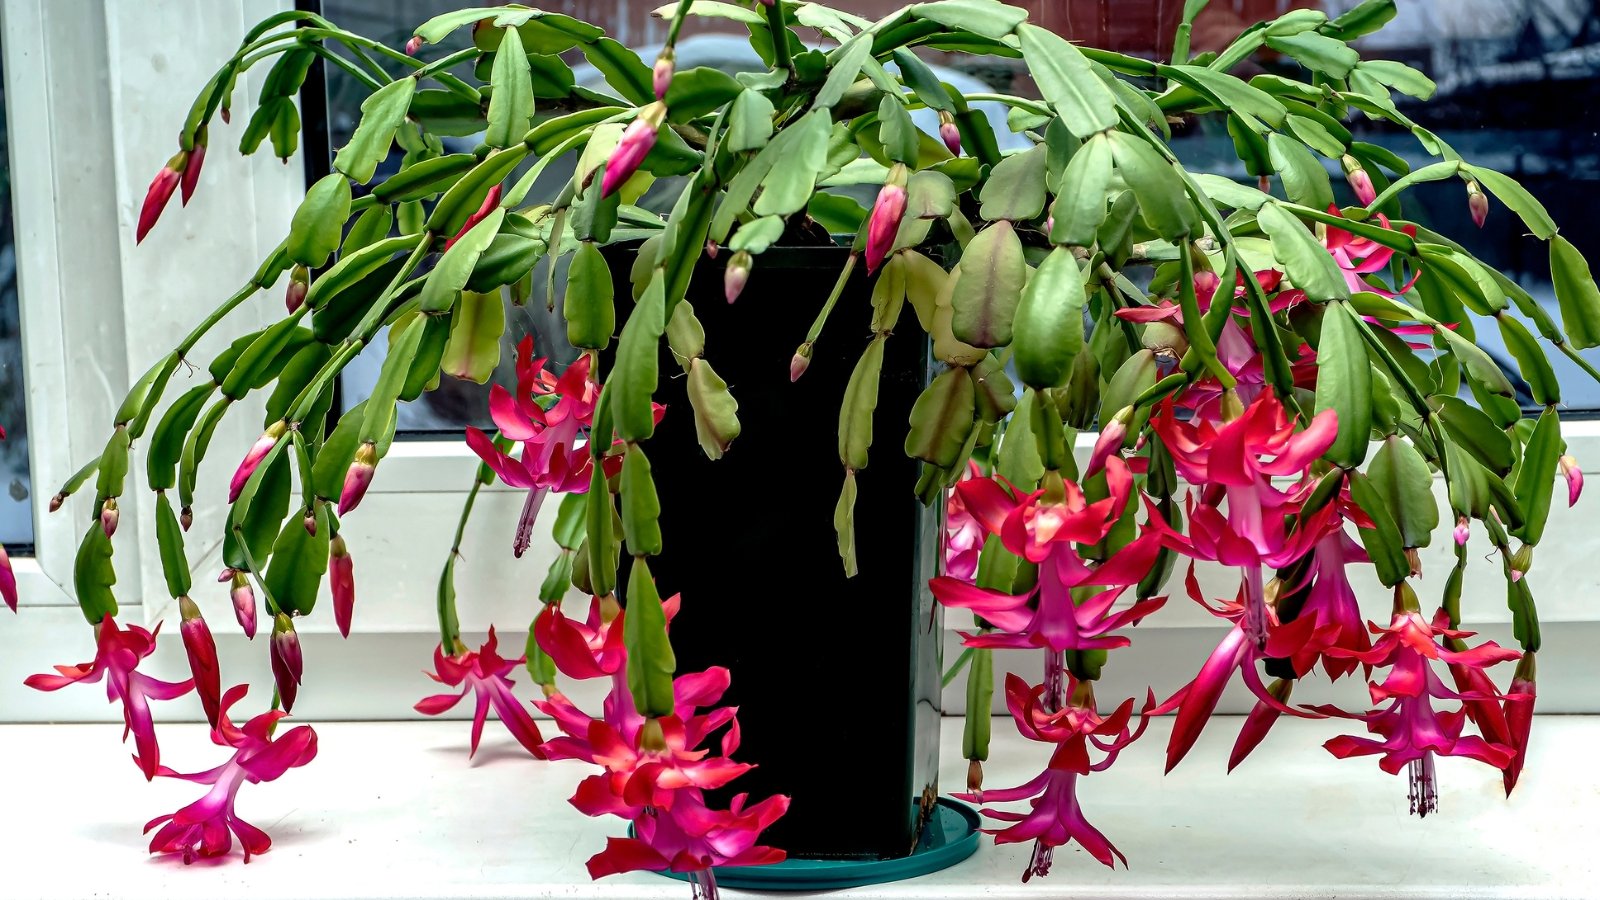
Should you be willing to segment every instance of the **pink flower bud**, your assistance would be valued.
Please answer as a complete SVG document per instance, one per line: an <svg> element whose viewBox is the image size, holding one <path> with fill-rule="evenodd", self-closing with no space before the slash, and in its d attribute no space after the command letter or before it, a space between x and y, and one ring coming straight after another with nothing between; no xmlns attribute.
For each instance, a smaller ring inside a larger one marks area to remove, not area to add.
<svg viewBox="0 0 1600 900"><path fill-rule="evenodd" d="M404 49L405 53L409 56L415 56L420 50L423 45L423 38L419 35L414 35L406 43Z"/></svg>
<svg viewBox="0 0 1600 900"><path fill-rule="evenodd" d="M182 205L186 206L193 194L198 181L207 149L208 133L205 126L201 126L197 132L195 146L185 167L181 174L180 187L181 201Z"/></svg>
<svg viewBox="0 0 1600 900"><path fill-rule="evenodd" d="M658 128L665 114L664 108L655 103L648 113L644 112L629 125L607 162L602 183L602 197L608 197L612 194L635 173L656 142Z"/></svg>
<svg viewBox="0 0 1600 900"><path fill-rule="evenodd" d="M8 556L3 546L0 544L0 597L14 614L18 607L18 598L16 577Z"/></svg>
<svg viewBox="0 0 1600 900"><path fill-rule="evenodd" d="M1271 194L1271 181L1269 175L1263 174L1258 177L1258 189L1263 193Z"/></svg>
<svg viewBox="0 0 1600 900"><path fill-rule="evenodd" d="M1476 226L1482 228L1486 221L1489 210L1489 201L1476 181L1469 181L1467 186L1469 211Z"/></svg>
<svg viewBox="0 0 1600 900"><path fill-rule="evenodd" d="M1567 482L1568 487L1569 507L1575 505L1581 494L1583 487L1583 473L1575 457L1569 454L1565 454L1559 458L1560 469Z"/></svg>
<svg viewBox="0 0 1600 900"><path fill-rule="evenodd" d="M229 494L229 503L235 502L245 485L267 455L277 444L287 430L287 424L280 420L268 428L247 453L231 479Z"/></svg>
<svg viewBox="0 0 1600 900"><path fill-rule="evenodd" d="M1131 421L1133 411L1131 407L1125 407L1115 415L1110 422L1103 424L1084 472L1085 477L1092 476L1102 469L1107 458L1114 454L1120 453L1126 439L1128 425Z"/></svg>
<svg viewBox="0 0 1600 900"><path fill-rule="evenodd" d="M720 250L718 243L714 240L707 240L705 247L705 252L708 258L712 260L716 259Z"/></svg>
<svg viewBox="0 0 1600 900"><path fill-rule="evenodd" d="M734 303L742 293L749 279L753 262L751 255L744 251L739 251L730 260L725 270L724 284L726 301L730 304Z"/></svg>
<svg viewBox="0 0 1600 900"><path fill-rule="evenodd" d="M655 95L658 100L663 100L671 83L675 70L675 54L671 47L667 47L656 60L653 70L653 86Z"/></svg>
<svg viewBox="0 0 1600 900"><path fill-rule="evenodd" d="M1349 155L1341 157L1341 164L1345 171L1348 183L1354 192L1360 204L1368 207L1376 200L1377 194L1370 176L1357 160Z"/></svg>
<svg viewBox="0 0 1600 900"><path fill-rule="evenodd" d="M360 446L350 467L347 471L340 496L338 512L342 516L358 506L371 483L377 461L376 447L372 442L366 442Z"/></svg>
<svg viewBox="0 0 1600 900"><path fill-rule="evenodd" d="M1511 793L1521 773L1525 759L1537 695L1535 654L1530 652L1524 654L1518 664L1504 702L1504 712L1514 755L1503 772L1503 785L1507 796Z"/></svg>
<svg viewBox="0 0 1600 900"><path fill-rule="evenodd" d="M220 672L214 639L196 604L187 596L180 596L178 600L182 619L180 629L194 682L208 721L214 729L217 725L221 693L220 684Z"/></svg>
<svg viewBox="0 0 1600 900"><path fill-rule="evenodd" d="M869 275L875 273L887 258L897 235L907 204L907 193L904 185L908 176L905 165L897 163L891 170L889 178L877 196L868 223L868 238L866 252L866 262Z"/></svg>
<svg viewBox="0 0 1600 900"><path fill-rule="evenodd" d="M335 534L330 543L329 577L336 623L342 636L348 637L351 625L354 601L353 560L342 537Z"/></svg>
<svg viewBox="0 0 1600 900"><path fill-rule="evenodd" d="M962 150L961 132L950 113L941 110L939 114L940 124L939 133L943 142L952 154L960 157Z"/></svg>
<svg viewBox="0 0 1600 900"><path fill-rule="evenodd" d="M446 242L445 251L449 249L475 226L484 219L499 205L502 195L503 185L496 183L488 192L484 200L478 209L466 219L460 230Z"/></svg>
<svg viewBox="0 0 1600 900"><path fill-rule="evenodd" d="M119 511L115 498L107 498L102 505L100 516L100 523L107 538L111 538L116 531L119 521Z"/></svg>
<svg viewBox="0 0 1600 900"><path fill-rule="evenodd" d="M154 178L149 187L141 209L136 229L136 243L140 243L154 226L172 195L179 185L182 173L190 156L187 151L181 151L170 159Z"/></svg>
<svg viewBox="0 0 1600 900"><path fill-rule="evenodd" d="M269 649L271 667L284 712L290 712L299 687L303 677L303 658L300 643L291 619L287 615L279 614L275 621Z"/></svg>
<svg viewBox="0 0 1600 900"><path fill-rule="evenodd" d="M1458 520L1453 530L1453 539L1458 546L1464 546L1470 536L1470 527L1468 518L1462 515Z"/></svg>
<svg viewBox="0 0 1600 900"><path fill-rule="evenodd" d="M285 294L285 305L289 314L295 313L304 302L309 290L309 272L304 265L297 264L292 270Z"/></svg>
<svg viewBox="0 0 1600 900"><path fill-rule="evenodd" d="M235 571L231 573L231 583L230 598L233 605L237 621L248 638L253 640L257 630L257 610L254 592L245 573Z"/></svg>
<svg viewBox="0 0 1600 900"><path fill-rule="evenodd" d="M791 360L789 371L791 383L796 382L808 369L812 354L812 346L809 342L801 345Z"/></svg>
<svg viewBox="0 0 1600 900"><path fill-rule="evenodd" d="M48 511L52 513L57 512L64 503L68 496L63 492L59 492L53 496L49 502Z"/></svg>
<svg viewBox="0 0 1600 900"><path fill-rule="evenodd" d="M183 531L187 532L192 527L194 515L191 506L183 506L180 512L180 523Z"/></svg>
<svg viewBox="0 0 1600 900"><path fill-rule="evenodd" d="M231 567L225 567L220 571L216 581L220 583L228 582L234 578L236 570Z"/></svg>
<svg viewBox="0 0 1600 900"><path fill-rule="evenodd" d="M225 100L224 104L220 109L220 116L224 124L231 124L231 111Z"/></svg>

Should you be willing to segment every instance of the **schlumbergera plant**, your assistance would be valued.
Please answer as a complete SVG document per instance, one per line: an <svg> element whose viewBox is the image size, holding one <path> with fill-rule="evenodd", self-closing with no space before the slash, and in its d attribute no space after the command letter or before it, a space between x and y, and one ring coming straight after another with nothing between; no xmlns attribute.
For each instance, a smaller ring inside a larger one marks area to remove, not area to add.
<svg viewBox="0 0 1600 900"><path fill-rule="evenodd" d="M423 23L401 53L300 11L262 22L202 91L139 216L141 239L180 184L187 201L243 72L275 58L240 148L293 153L298 125L292 95L318 58L371 90L352 138L302 202L289 235L253 278L142 377L123 403L104 453L64 486L54 505L93 479L97 503L77 560L77 597L98 638L94 661L29 680L41 690L100 680L123 706L143 771L214 785L201 801L163 818L150 850L218 856L238 833L249 857L270 841L232 813L236 790L310 761L317 745L308 726L274 737L278 717L290 713L304 662L294 628L328 579L340 631L350 628L355 578L344 532L392 445L397 408L449 377L486 381L498 361L505 306L560 293L535 265L571 256L562 309L577 361L562 367L519 347L514 389L491 389L495 434L466 430L483 463L471 492L497 478L529 493L511 543L520 555L541 508L554 506L560 557L542 585L523 658L461 642L451 555L440 581L434 678L454 690L416 704L433 715L474 694L473 747L491 707L532 756L594 763L571 804L632 823L589 862L591 874L673 869L713 893L712 867L782 860L758 835L787 808L784 796L717 806L706 794L744 773L725 668L678 675L667 631L680 599L658 595L649 564L665 543L647 447L661 416L692 416L705 454L738 453L736 406L685 294L697 268L720 266L733 303L769 248L831 231L851 252L792 359L771 360L801 379L818 341L867 341L842 401L837 438L844 485L835 518L843 565L854 568L853 502L876 430L922 461L921 497L947 512L945 568L931 588L945 606L970 610L966 799L983 805L998 842L1035 842L1025 878L1049 871L1052 850L1074 840L1107 866L1122 855L1083 815L1081 780L1109 766L1156 713L1176 712L1166 764L1183 760L1235 677L1258 698L1229 759L1236 765L1284 714L1343 723L1325 749L1409 774L1412 811L1436 811L1436 757L1470 756L1517 780L1528 742L1540 635L1530 572L1560 474L1576 502L1582 475L1562 443L1550 347L1600 378L1576 351L1600 345L1600 294L1585 262L1535 198L1507 176L1471 163L1396 107L1391 90L1426 100L1435 86L1406 65L1362 58L1349 44L1394 16L1393 0L1369 0L1336 19L1305 9L1248 28L1222 52L1189 55L1188 26L1206 0L1190 0L1170 64L1077 46L996 0L920 2L874 23L814 3L693 1L662 8L672 31L653 68L591 24L521 6L460 10ZM223 538L234 607L248 636L264 603L277 691L272 709L235 728L210 634L194 603L184 546L201 458L244 449L211 446L216 423L252 393L266 397L265 430L233 475ZM143 443L162 560L194 678L174 685L137 671L157 635L116 621L112 542L135 443ZM1187 558L1186 591L1220 620L1218 647L1171 699L1103 704L1093 690L1111 651L1164 605L1163 584ZM1457 243L1406 217L1409 187L1453 179L1480 226L1496 199L1548 248L1561 321ZM1043 773L1019 787L984 789L994 649L1038 651L1040 683L1009 675L1003 695L1021 736L1042 746ZM193 689L232 760L204 774L181 776L161 767L149 704ZM744 23L765 71L676 70L673 44L691 14ZM1501 569L1520 651L1470 639L1458 608L1469 557L1488 554ZM917 55L918 48L1021 61L1043 99L954 91ZM886 341L930 341L937 369L905 423L873 415ZM1253 186L1184 168L1170 146L1170 126L1192 116L1223 121ZM189 374L190 351L233 310L286 281L287 313ZM335 378L387 330L387 355L370 399L330 418ZM1293 704L1292 687L1316 671L1366 682L1368 696L1347 707ZM1424 591L1418 553L1441 527L1434 479L1442 479L1456 565ZM1436 161L1419 168L1351 133L1352 118L1391 123ZM1498 328L1538 409L1524 413L1507 374L1474 341L1477 327ZM686 374L690 409L656 405L663 338ZM524 662L560 735L544 736L508 676ZM610 678L599 714L579 709L559 688L562 679ZM1298 63L1300 77L1230 74L1263 47ZM576 170L546 204L527 200L552 160L576 153ZM1193 572L1203 559L1238 573L1231 596L1206 596ZM1005 154L981 105L1001 104L1022 149ZM1392 596L1358 599L1350 575L1369 565ZM872 278L870 307L836 309L850 279ZM605 77L603 89L577 87L569 63L582 56ZM426 50L463 28L471 44L429 62ZM1328 172L1339 164L1357 203L1340 207ZM1078 434L1099 429L1082 468L1072 453ZM441 135L479 140L473 152L445 152ZM632 284L613 284L609 259L621 252ZM583 615L562 607L570 587L590 597ZM664 217L640 205L647 191L671 204ZM1489 670L1515 660L1515 676L1498 684ZM761 514L783 516L781 487Z"/></svg>

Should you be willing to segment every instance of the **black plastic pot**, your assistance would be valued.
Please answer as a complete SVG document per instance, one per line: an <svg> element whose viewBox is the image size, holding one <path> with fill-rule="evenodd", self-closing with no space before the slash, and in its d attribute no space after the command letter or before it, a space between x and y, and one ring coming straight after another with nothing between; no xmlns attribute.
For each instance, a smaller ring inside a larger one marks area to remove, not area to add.
<svg viewBox="0 0 1600 900"><path fill-rule="evenodd" d="M940 699L940 614L926 586L937 562L938 511L923 507L915 496L918 467L902 450L912 404L929 377L928 343L905 310L906 328L886 343L870 466L859 473L855 514L860 574L845 578L831 521L843 478L837 450L838 411L847 381L869 337L869 281L858 271L844 292L804 377L791 384L788 364L845 265L846 249L820 246L772 249L761 255L744 295L732 306L723 299L722 273L729 254L699 265L686 298L706 330L706 357L738 399L742 433L720 461L708 460L698 445L681 367L663 348L659 399L668 410L648 448L661 501L665 552L650 563L663 597L681 591L684 605L671 630L680 673L722 664L733 671L728 702L738 705L743 742L736 758L758 766L730 787L758 799L777 792L791 796L790 811L765 836L764 841L804 858L881 859L910 855L937 794ZM632 252L611 250L621 320Z"/></svg>

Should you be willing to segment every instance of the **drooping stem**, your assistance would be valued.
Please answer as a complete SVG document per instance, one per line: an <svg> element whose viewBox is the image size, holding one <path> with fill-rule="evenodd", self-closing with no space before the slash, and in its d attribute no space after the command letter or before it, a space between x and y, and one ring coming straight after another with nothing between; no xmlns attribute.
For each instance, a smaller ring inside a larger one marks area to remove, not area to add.
<svg viewBox="0 0 1600 900"><path fill-rule="evenodd" d="M775 68L789 70L792 76L794 70L792 57L787 41L787 29L784 4L780 2L774 2L766 6L766 14L772 38Z"/></svg>

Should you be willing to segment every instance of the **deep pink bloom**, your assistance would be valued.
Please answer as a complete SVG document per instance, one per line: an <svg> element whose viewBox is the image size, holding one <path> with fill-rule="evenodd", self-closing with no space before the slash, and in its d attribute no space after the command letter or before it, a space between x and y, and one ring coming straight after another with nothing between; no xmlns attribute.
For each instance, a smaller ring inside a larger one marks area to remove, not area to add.
<svg viewBox="0 0 1600 900"><path fill-rule="evenodd" d="M1265 390L1237 419L1217 425L1205 420L1177 421L1171 402L1163 403L1151 424L1173 459L1178 473L1192 484L1207 486L1205 501L1196 508L1189 494L1191 529L1188 537L1176 533L1156 514L1151 523L1166 545L1193 558L1216 560L1242 569L1245 632L1259 649L1266 645L1267 621L1262 566L1281 566L1300 558L1319 535L1304 527L1289 533L1285 518L1296 509L1295 497L1274 487L1271 478L1302 477L1331 444L1338 430L1332 409L1317 414L1304 431L1298 431L1273 392ZM1227 505L1226 520L1216 508L1223 496Z"/></svg>
<svg viewBox="0 0 1600 900"><path fill-rule="evenodd" d="M660 124L659 115L653 122L650 116L641 115L626 128L619 143L607 162L602 182L602 197L608 197L633 176L656 143Z"/></svg>
<svg viewBox="0 0 1600 900"><path fill-rule="evenodd" d="M946 515L944 531L943 574L961 581L972 582L976 576L979 560L987 535L981 523L970 513L961 495L953 489L948 492L946 503ZM976 463L969 461L968 469L963 481L982 476Z"/></svg>
<svg viewBox="0 0 1600 900"><path fill-rule="evenodd" d="M145 826L145 833L161 825L151 842L150 853L181 853L186 865L196 858L211 858L228 854L232 846L232 835L238 835L246 862L271 848L270 836L238 817L234 807L237 794L241 786L276 780L289 769L305 765L316 757L317 737L310 725L297 726L274 740L273 731L285 712L267 711L251 719L241 728L235 727L226 714L229 708L247 693L247 685L231 687L222 700L218 723L211 734L215 744L235 748L232 758L221 766L194 774L180 774L162 766L160 775L213 786L203 797L172 814L156 817Z"/></svg>
<svg viewBox="0 0 1600 900"><path fill-rule="evenodd" d="M18 597L16 577L7 553L2 545L0 545L0 597L13 612L17 612L18 602Z"/></svg>
<svg viewBox="0 0 1600 900"><path fill-rule="evenodd" d="M999 534L1007 550L1038 564L1038 584L1019 596L978 587L948 575L933 579L929 587L944 606L970 609L994 627L990 633L962 636L968 647L1064 650L1109 649L1128 645L1129 639L1111 632L1140 620L1162 606L1166 598L1146 599L1114 613L1112 605L1125 588L1140 581L1155 562L1161 540L1152 533L1138 539L1093 569L1087 566L1071 545L1101 541L1124 512L1133 487L1131 472L1119 457L1112 457L1106 464L1107 498L1090 505L1076 485L1066 481L1063 502L1046 502L1043 490L1016 499L994 480L979 477L959 483L956 490L969 510L990 533ZM1089 586L1105 588L1079 601L1074 599L1074 590Z"/></svg>
<svg viewBox="0 0 1600 900"><path fill-rule="evenodd" d="M231 577L230 598L239 624L248 638L253 639L257 630L257 611L254 591L245 573L233 570Z"/></svg>
<svg viewBox="0 0 1600 900"><path fill-rule="evenodd" d="M130 731L134 736L138 762L147 779L153 778L159 768L159 751L149 704L150 700L171 700L188 693L194 686L192 681L167 682L136 671L137 664L154 651L160 626L151 632L132 624L121 630L108 614L99 626L96 657L93 661L74 666L56 665L57 674L37 674L26 678L25 684L41 691L54 691L72 684L106 682L108 700L122 702L125 725L124 741Z"/></svg>
<svg viewBox="0 0 1600 900"><path fill-rule="evenodd" d="M425 672L432 680L453 687L462 687L461 693L433 695L423 698L413 708L426 715L438 715L452 708L470 691L475 695L476 705L472 727L469 756L476 753L488 712L491 707L517 741L536 758L545 758L542 735L526 707L512 693L515 682L505 676L525 661L522 657L508 660L498 654L496 634L492 625L486 641L477 652L465 651L447 658L441 646L436 648L434 656L435 672Z"/></svg>
<svg viewBox="0 0 1600 900"><path fill-rule="evenodd" d="M157 174L150 185L142 205L136 229L136 243L140 243L154 226L171 197L179 186L189 155L187 151L181 151L170 159L167 163Z"/></svg>
<svg viewBox="0 0 1600 900"><path fill-rule="evenodd" d="M877 196L868 221L868 235L865 259L869 275L875 273L887 259L899 230L907 205L908 197L903 173L898 182L891 173L891 180L884 185ZM905 166L897 164L894 171L903 172Z"/></svg>
<svg viewBox="0 0 1600 900"><path fill-rule="evenodd" d="M348 638L352 619L355 591L353 575L353 560L341 535L335 535L330 542L329 579L336 623L342 636Z"/></svg>
<svg viewBox="0 0 1600 900"><path fill-rule="evenodd" d="M220 671L214 639L196 604L188 596L181 596L179 602L182 619L180 627L195 687L203 706L208 722L213 728L217 727L220 704Z"/></svg>
<svg viewBox="0 0 1600 900"><path fill-rule="evenodd" d="M1310 619L1312 635L1291 658L1296 672L1303 675L1319 660L1330 679L1335 680L1354 671L1359 662L1347 655L1329 652L1335 647L1359 653L1372 648L1354 590L1349 580L1350 566L1370 562L1364 549L1350 537L1336 518L1330 524L1325 524L1335 509L1343 508L1356 525L1370 527L1370 520L1353 503L1330 506L1299 526L1322 534L1313 548L1301 584L1282 585L1278 593L1280 615L1288 598L1298 601L1298 610L1292 620Z"/></svg>
<svg viewBox="0 0 1600 900"><path fill-rule="evenodd" d="M186 206L193 194L199 178L207 150L207 130L203 125L197 133L195 145L181 174L180 184L181 204Z"/></svg>
<svg viewBox="0 0 1600 900"><path fill-rule="evenodd" d="M375 444L367 441L359 447L347 472L342 487L338 505L338 512L341 517L356 508L363 498L370 485L374 475L378 457Z"/></svg>
<svg viewBox="0 0 1600 900"><path fill-rule="evenodd" d="M1411 281L1392 291L1374 283L1366 277L1387 267L1394 255L1394 249L1329 225L1323 242L1338 264L1350 290L1357 292L1365 291L1391 297L1406 293L1418 277L1413 273ZM1388 218L1382 214L1377 214L1378 226L1386 229L1390 228ZM1407 224L1400 230L1404 233L1415 238L1416 226ZM1330 212L1338 212L1333 207Z"/></svg>
<svg viewBox="0 0 1600 900"><path fill-rule="evenodd" d="M270 426L249 450L230 480L229 500L230 504L236 501L245 485L261 463L287 431L287 423L280 421Z"/></svg>
<svg viewBox="0 0 1600 900"><path fill-rule="evenodd" d="M1513 755L1503 772L1504 788L1508 797L1520 776L1525 760L1536 699L1536 673L1534 653L1523 654L1504 701L1504 715L1508 728L1508 745L1513 751Z"/></svg>
<svg viewBox="0 0 1600 900"><path fill-rule="evenodd" d="M302 650L297 633L289 616L280 613L276 618L269 645L270 664L281 703L285 712L290 712L297 695L298 686L302 683L304 666Z"/></svg>
<svg viewBox="0 0 1600 900"><path fill-rule="evenodd" d="M1397 611L1389 627L1370 626L1373 633L1382 635L1369 652L1349 654L1369 665L1393 667L1382 682L1369 685L1372 702L1388 705L1351 718L1362 719L1376 739L1341 734L1323 745L1337 758L1381 754L1380 769L1395 775L1404 767L1410 770L1412 812L1422 817L1437 810L1434 755L1465 756L1506 770L1515 756L1515 749L1474 735L1461 735L1468 714L1464 708L1449 713L1434 710L1432 700L1496 699L1448 689L1432 668L1434 660L1479 670L1500 662L1519 658L1521 654L1488 641L1470 650L1457 652L1441 647L1440 639L1462 639L1473 633L1448 628L1448 618L1441 609L1429 623L1418 611ZM1346 716L1325 706L1317 710Z"/></svg>
<svg viewBox="0 0 1600 900"><path fill-rule="evenodd" d="M534 635L539 647L549 656L558 670L572 678L581 679L609 676L620 670L625 660L622 638L623 613L612 604L612 617L609 622L604 620L603 605L606 601L591 597L590 609L586 620L582 622L567 617L559 604L547 604L534 621ZM664 603L670 612L676 612L677 595Z"/></svg>
<svg viewBox="0 0 1600 900"><path fill-rule="evenodd" d="M1148 699L1137 730L1128 730L1134 703L1130 697L1109 716L1102 717L1095 710L1092 692L1069 680L1068 691L1073 701L1058 711L1051 711L1043 702L1046 685L1030 686L1015 674L1007 674L1005 686L1006 703L1021 734L1030 740L1056 745L1047 767L1039 776L1015 788L955 794L962 799L983 804L1031 800L1029 813L982 808L983 816L1013 824L1001 829L988 830L998 844L1035 840L1035 851L1022 880L1050 872L1054 848L1076 841L1100 863L1114 868L1115 860L1127 860L1083 815L1076 794L1078 778L1109 768L1123 748L1139 737L1155 702ZM1098 762L1091 762L1090 745L1105 756Z"/></svg>

